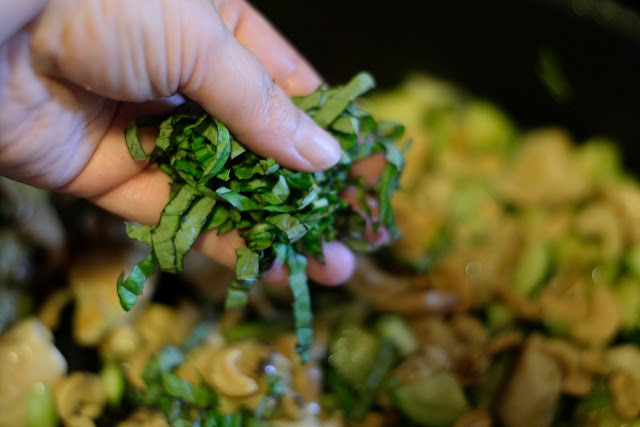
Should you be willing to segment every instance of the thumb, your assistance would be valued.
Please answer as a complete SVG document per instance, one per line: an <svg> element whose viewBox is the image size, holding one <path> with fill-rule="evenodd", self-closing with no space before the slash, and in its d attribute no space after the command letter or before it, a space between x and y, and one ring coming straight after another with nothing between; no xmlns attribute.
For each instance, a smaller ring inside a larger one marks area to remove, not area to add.
<svg viewBox="0 0 640 427"><path fill-rule="evenodd" d="M234 37L216 16L221 25L208 26L207 39L203 40L201 31L188 31L183 35L185 47L192 63L196 64L183 81L180 90L188 97L198 102L209 112L228 126L236 138L259 155L273 157L286 167L306 171L324 170L338 162L340 155L340 146L327 132L319 127L304 113L295 106L285 92L273 81L258 58Z"/></svg>

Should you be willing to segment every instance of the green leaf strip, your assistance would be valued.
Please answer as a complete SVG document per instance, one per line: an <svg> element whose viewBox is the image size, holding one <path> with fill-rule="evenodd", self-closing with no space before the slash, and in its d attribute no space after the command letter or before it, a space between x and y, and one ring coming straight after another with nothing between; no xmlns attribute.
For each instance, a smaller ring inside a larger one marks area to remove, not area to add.
<svg viewBox="0 0 640 427"><path fill-rule="evenodd" d="M178 267L177 254L174 238L179 229L182 222L182 217L190 206L197 194L195 189L188 185L183 185L175 195L165 207L162 213L158 224L151 233L151 237L154 251L160 268L164 271L174 273L181 271Z"/></svg>
<svg viewBox="0 0 640 427"><path fill-rule="evenodd" d="M216 200L206 197L202 197L193 203L182 219L180 227L176 233L174 240L176 263L176 267L178 271L183 271L184 262L184 258L191 248L200 234L206 222L214 207Z"/></svg>
<svg viewBox="0 0 640 427"><path fill-rule="evenodd" d="M126 222L125 221L126 232L129 237L150 246L152 245L151 237L151 233L152 227L147 225L136 225Z"/></svg>
<svg viewBox="0 0 640 427"><path fill-rule="evenodd" d="M150 156L143 150L139 136L139 128L158 125L165 117L163 116L149 116L151 117L140 118L132 121L125 127L125 142L132 157L136 160L145 160Z"/></svg>
<svg viewBox="0 0 640 427"><path fill-rule="evenodd" d="M307 262L305 257L291 250L287 258L287 266L289 269L289 284L293 294L293 307L297 340L296 347L296 351L300 356L303 363L308 361L310 354L313 337L311 304L306 272Z"/></svg>
<svg viewBox="0 0 640 427"><path fill-rule="evenodd" d="M375 82L370 74L366 73L359 73L345 86L339 90L337 88L334 93L318 111L315 116L316 123L322 127L326 128L343 112L352 101L375 86Z"/></svg>
<svg viewBox="0 0 640 427"><path fill-rule="evenodd" d="M125 274L121 274L117 281L117 291L122 308L127 311L131 310L135 304L137 297L143 293L143 286L147 279L155 273L156 263L154 252L152 251L146 258L135 265L129 277L125 280L123 280Z"/></svg>
<svg viewBox="0 0 640 427"><path fill-rule="evenodd" d="M255 280L239 280L234 278L228 288L225 303L225 310L241 308L246 306L248 302L249 296L248 298L249 291L254 284Z"/></svg>

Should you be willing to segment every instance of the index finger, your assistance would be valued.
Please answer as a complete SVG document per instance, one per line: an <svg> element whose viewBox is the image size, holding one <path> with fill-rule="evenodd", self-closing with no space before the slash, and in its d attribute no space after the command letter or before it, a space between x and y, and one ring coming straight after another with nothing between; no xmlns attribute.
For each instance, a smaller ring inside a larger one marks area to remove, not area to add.
<svg viewBox="0 0 640 427"><path fill-rule="evenodd" d="M321 77L301 54L269 23L267 19L248 3L243 0L212 0L214 5L226 26L236 39L258 57L263 64L267 72L284 91L290 96L307 94L315 90L322 82Z"/></svg>

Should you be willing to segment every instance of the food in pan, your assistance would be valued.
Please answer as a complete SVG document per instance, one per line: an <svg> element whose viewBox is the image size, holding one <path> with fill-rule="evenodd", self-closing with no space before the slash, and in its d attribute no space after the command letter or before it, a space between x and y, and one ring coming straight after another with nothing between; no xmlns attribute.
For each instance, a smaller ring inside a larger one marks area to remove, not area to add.
<svg viewBox="0 0 640 427"><path fill-rule="evenodd" d="M191 253L185 260L185 272L181 276L155 275L131 313L120 310L113 278L140 258L140 248L111 235L115 254L95 247L66 264L52 261L53 278L43 270L44 280L65 285L42 293L48 297L12 314L0 339L2 382L0 386L0 425L121 425L380 426L389 425L460 426L493 425L520 426L640 426L640 182L624 169L616 144L603 138L574 142L569 131L559 128L521 130L493 103L469 96L450 84L418 74L391 92L374 94L361 105L373 115L403 122L413 142L393 205L402 238L389 247L361 258L354 278L343 288L310 287L315 335L306 364L295 351L296 340L289 288L256 283L249 293L247 308L223 311L223 298L211 277L225 285L234 274ZM17 301L29 294L14 270L3 270L3 285ZM30 248L47 246L13 234L23 249L8 245L15 259L36 261ZM3 233L16 233L10 207L2 204ZM54 202L64 222L70 210L58 199ZM80 347L81 359L73 361L71 347ZM65 336L73 336L76 344L63 346ZM88 356L100 362L86 368Z"/></svg>

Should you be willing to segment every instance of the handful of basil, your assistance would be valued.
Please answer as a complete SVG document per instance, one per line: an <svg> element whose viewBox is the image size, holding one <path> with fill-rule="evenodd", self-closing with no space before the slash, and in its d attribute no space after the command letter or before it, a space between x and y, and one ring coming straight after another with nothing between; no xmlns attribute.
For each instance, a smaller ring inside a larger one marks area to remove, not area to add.
<svg viewBox="0 0 640 427"><path fill-rule="evenodd" d="M143 289L143 284L156 268L173 273L182 271L184 258L202 231L214 229L221 235L233 229L241 229L246 246L238 249L235 276L229 287L225 306L231 309L247 304L249 289L277 259L289 268L289 283L293 293L293 306L297 339L297 351L305 362L308 358L312 339L312 317L304 254L323 261L322 241L341 240L355 251L368 251L370 246L364 237L365 218L338 196L348 187L356 187L362 212L372 217L365 199L368 194L378 200L380 212L373 228L385 227L395 238L398 234L390 204L391 193L397 187L405 156L396 143L405 130L401 125L389 122L379 122L355 105L355 99L375 86L370 74L360 73L345 86L328 89L320 88L308 96L294 98L295 104L340 141L343 152L339 163L328 171L313 173L298 172L281 167L271 158L264 159L248 151L229 132L226 127L193 102L188 102L176 108L171 115L138 119L129 124L125 131L126 143L133 158L140 160L149 158L172 178L170 201L165 207L156 226L127 224L127 235L151 246L150 255L136 265L128 278L118 277L117 288L122 308L130 311ZM361 178L349 176L352 163L376 153L383 153L388 163L375 187L366 187ZM159 126L159 134L152 152L144 153L138 135L138 127Z"/></svg>

